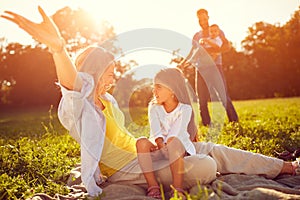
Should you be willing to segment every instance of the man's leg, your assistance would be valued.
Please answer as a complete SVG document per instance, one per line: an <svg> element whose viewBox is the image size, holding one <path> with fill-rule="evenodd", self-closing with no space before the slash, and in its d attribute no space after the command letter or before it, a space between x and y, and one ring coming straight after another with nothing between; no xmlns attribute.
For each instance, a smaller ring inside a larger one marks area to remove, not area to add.
<svg viewBox="0 0 300 200"><path fill-rule="evenodd" d="M230 98L228 95L228 92L227 95L227 99L226 108L225 106L226 112L230 123L231 122L238 122L238 116L236 111Z"/></svg>
<svg viewBox="0 0 300 200"><path fill-rule="evenodd" d="M209 90L208 89L204 79L203 78L199 72L200 71L196 71L196 90L199 101L200 113L200 115L202 119L202 124L206 126L209 125L210 125L211 119L209 113L208 106L208 102L210 98Z"/></svg>
<svg viewBox="0 0 300 200"><path fill-rule="evenodd" d="M227 82L226 81L225 76L223 72L222 65L217 65L217 67L220 73L221 77L222 78L225 89L226 98L226 102L222 101L223 105L226 110L227 115L229 120L229 122L238 122L238 116L228 92Z"/></svg>

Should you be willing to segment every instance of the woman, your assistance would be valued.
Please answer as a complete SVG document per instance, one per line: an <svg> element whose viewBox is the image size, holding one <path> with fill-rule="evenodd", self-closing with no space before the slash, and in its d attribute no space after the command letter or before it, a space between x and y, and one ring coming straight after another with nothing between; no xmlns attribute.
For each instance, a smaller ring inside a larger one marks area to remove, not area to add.
<svg viewBox="0 0 300 200"><path fill-rule="evenodd" d="M76 63L77 69L72 62L65 48L62 37L53 21L47 16L43 10L39 7L39 11L44 20L39 24L32 22L25 18L15 13L9 11L5 11L5 15L0 16L15 23L38 41L45 44L51 51L55 63L57 75L63 96L59 106L59 117L61 122L70 132L75 139L81 144L82 178L88 192L91 196L95 196L103 191L97 184L101 184L100 168L102 173L108 175L108 182L119 182L137 184L147 184L139 167L135 150L135 144L136 140L126 131L122 124L122 116L113 97L105 92L113 82L113 73L114 67L113 56L102 48L96 47L87 48L78 58ZM296 163L287 162L274 158L209 143L203 143L199 142L194 144L198 154L203 153L207 155L197 155L184 157L184 165L185 169L184 182L184 188L188 188L200 181L200 183L208 183L215 179L217 170L222 173L233 173L260 174L268 177L273 178L282 173L294 174L299 165ZM171 184L171 175L166 166L161 163L161 166L157 172L158 176L165 185ZM125 150L126 159L122 159L114 158L112 155L124 154ZM114 128L118 128L116 134ZM114 138L121 138L118 141Z"/></svg>

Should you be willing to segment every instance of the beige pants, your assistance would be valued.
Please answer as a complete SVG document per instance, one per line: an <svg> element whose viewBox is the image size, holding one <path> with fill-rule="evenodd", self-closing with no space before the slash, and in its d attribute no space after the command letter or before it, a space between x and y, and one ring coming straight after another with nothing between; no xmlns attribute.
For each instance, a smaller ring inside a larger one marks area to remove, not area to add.
<svg viewBox="0 0 300 200"><path fill-rule="evenodd" d="M283 165L283 161L279 159L266 156L224 146L211 143L198 142L194 144L198 155L188 156L184 158L185 162L184 165L185 169L184 182L184 189L189 188L198 183L205 184L209 183L215 179L217 171L222 174L233 173L253 174L262 175L268 178L275 178L281 170ZM140 184L146 186L146 181L140 168L137 159L134 159L133 161L107 179L112 183ZM161 160L154 164L162 166L155 172L159 182L163 184L165 187L169 187L172 182L172 175L167 160Z"/></svg>
<svg viewBox="0 0 300 200"><path fill-rule="evenodd" d="M236 173L250 174L261 175L265 176L267 178L275 178L280 172L283 166L283 160L271 157L265 156L264 155L227 147L227 146L215 144L208 142L209 143L202 142L194 143L197 153L205 154L211 156L215 161L217 165L217 169L221 174Z"/></svg>
<svg viewBox="0 0 300 200"><path fill-rule="evenodd" d="M184 167L185 167L184 183L183 184L185 189L189 188L197 184L197 182L204 184L208 184L216 178L217 167L215 162L210 156L200 154L184 157ZM138 184L146 187L147 183L141 170L138 163L138 159L135 159L119 171L114 174L110 177L108 179L109 182L114 183L119 182L117 183L134 184ZM156 166L162 166L155 172L158 182L161 183L167 190L172 183L172 175L170 169L168 160L162 160L158 161L154 161Z"/></svg>

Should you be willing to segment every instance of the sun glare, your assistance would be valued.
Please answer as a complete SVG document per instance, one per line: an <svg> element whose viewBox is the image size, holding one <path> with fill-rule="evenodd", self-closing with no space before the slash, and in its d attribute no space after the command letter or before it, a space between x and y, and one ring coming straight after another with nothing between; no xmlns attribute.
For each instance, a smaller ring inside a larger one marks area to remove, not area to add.
<svg viewBox="0 0 300 200"><path fill-rule="evenodd" d="M282 25L291 18L292 13L299 8L299 0L263 0L254 0L250 1L246 0L227 0L223 1L213 0L185 1L163 0L165 1L149 1L131 0L127 1L111 0L88 0L84 1L76 0L66 0L62 1L56 0L49 1L43 0L29 0L25 1L15 0L0 0L0 14L6 10L10 10L22 15L35 22L40 22L41 18L37 10L38 5L42 6L48 15L52 15L58 10L66 6L68 6L73 9L81 8L89 13L96 22L106 21L113 26L115 33L120 34L134 29L145 28L162 28L175 31L185 35L188 37L192 37L194 33L200 29L196 17L195 12L200 8L205 8L209 11L210 19L210 23L217 23L225 33L228 39L234 43L234 45L239 46L241 41L247 36L247 31L254 23L262 21L273 24L278 22ZM17 41L23 44L27 44L33 41L29 35L7 20L1 19L0 22L1 37L6 37L11 41Z"/></svg>
<svg viewBox="0 0 300 200"><path fill-rule="evenodd" d="M164 51L156 49L156 50L143 49L139 49L139 50L131 52L127 54L122 57L120 57L120 60L127 63L131 60L135 60L139 67L140 66L149 65L153 64L162 66L169 67L173 65L170 63L172 58L173 58L171 53Z"/></svg>

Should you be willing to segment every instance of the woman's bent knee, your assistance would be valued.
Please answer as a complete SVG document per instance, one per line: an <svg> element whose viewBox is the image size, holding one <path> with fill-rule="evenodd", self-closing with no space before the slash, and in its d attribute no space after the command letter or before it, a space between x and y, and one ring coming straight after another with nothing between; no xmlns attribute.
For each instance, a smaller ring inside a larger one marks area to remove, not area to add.
<svg viewBox="0 0 300 200"><path fill-rule="evenodd" d="M184 185L187 187L192 187L192 186L197 184L198 183L203 184L207 184L211 182L216 179L217 169L217 165L214 159L209 156L201 154L191 156L185 157L185 168Z"/></svg>
<svg viewBox="0 0 300 200"><path fill-rule="evenodd" d="M207 184L211 182L216 179L217 167L216 162L209 156L201 154L196 155L184 157L184 189L188 189L197 184L198 183L203 184ZM165 160L164 164L161 163L161 167L157 172L156 170L156 175L158 179L165 187L169 187L172 182L172 175L168 162ZM162 160L158 162L163 162L163 160Z"/></svg>

